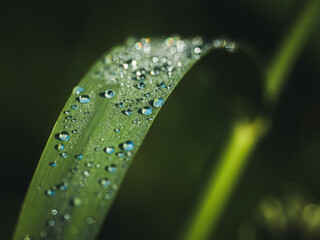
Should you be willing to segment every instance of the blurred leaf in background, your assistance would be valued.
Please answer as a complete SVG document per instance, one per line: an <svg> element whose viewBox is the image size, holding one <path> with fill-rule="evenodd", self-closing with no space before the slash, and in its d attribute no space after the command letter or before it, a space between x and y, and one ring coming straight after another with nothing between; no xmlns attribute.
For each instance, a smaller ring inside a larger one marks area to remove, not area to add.
<svg viewBox="0 0 320 240"><path fill-rule="evenodd" d="M219 53L207 57L188 74L170 98L151 129L124 182L98 239L174 239L198 193L209 165L213 164L229 133L232 120L240 115L254 115L260 105L261 95L261 64L267 61L306 1L291 0L275 1L232 0L228 1L191 0L183 1L92 1L72 3L63 1L47 2L11 2L1 3L0 10L0 65L2 89L1 98L3 147L1 161L3 190L0 198L2 207L2 239L10 239L27 188L54 123L73 87L101 54L131 35L140 37L169 35L176 32L184 36L200 35L210 37L228 36L245 42L257 51L254 58L241 51L234 55ZM278 194L280 185L289 181L297 182L313 194L315 201L320 202L318 182L320 165L319 157L320 131L318 124L320 120L320 68L320 31L317 27L290 75L290 83L286 87L275 111L272 129L256 150L218 227L216 239L236 239L238 226L251 216L255 206L268 194Z"/></svg>

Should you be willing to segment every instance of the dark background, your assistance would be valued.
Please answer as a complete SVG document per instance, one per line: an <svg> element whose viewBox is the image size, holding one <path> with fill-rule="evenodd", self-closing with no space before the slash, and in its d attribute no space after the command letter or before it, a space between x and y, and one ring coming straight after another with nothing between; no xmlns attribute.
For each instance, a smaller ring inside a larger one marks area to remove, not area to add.
<svg viewBox="0 0 320 240"><path fill-rule="evenodd" d="M138 37L165 36L176 33L186 37L197 35L212 37L226 36L243 41L252 47L256 52L254 59L241 50L234 55L218 52L208 57L191 71L176 89L155 122L126 178L98 239L174 239L181 228L205 177L206 169L213 164L229 133L231 120L240 115L254 114L260 106L262 76L259 67L269 60L278 44L300 12L306 1L289 0L241 1L236 0L224 1L197 0L174 1L164 0L150 1L135 0L131 1L98 1L76 2L58 1L34 2L26 1L1 3L0 14L1 134L2 138L0 180L2 184L1 203L1 239L10 239L27 188L51 130L73 87L101 54L133 35ZM274 114L273 128L259 145L251 159L219 225L216 239L236 239L238 226L243 222L252 219L260 200L269 194L279 195L283 184L290 182L297 183L313 196L315 202L320 202L319 182L320 162L320 113L319 109L320 103L320 33L318 25L297 61Z"/></svg>

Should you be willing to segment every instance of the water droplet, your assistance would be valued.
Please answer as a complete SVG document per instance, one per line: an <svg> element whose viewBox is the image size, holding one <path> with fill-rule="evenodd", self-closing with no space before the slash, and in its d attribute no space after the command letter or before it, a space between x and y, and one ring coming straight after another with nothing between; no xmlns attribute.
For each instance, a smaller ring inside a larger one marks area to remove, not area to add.
<svg viewBox="0 0 320 240"><path fill-rule="evenodd" d="M51 165L49 166L56 167L58 165L57 162L58 161L54 161L48 164Z"/></svg>
<svg viewBox="0 0 320 240"><path fill-rule="evenodd" d="M67 158L68 154L67 152L63 152L59 154L61 155L60 156L63 158Z"/></svg>
<svg viewBox="0 0 320 240"><path fill-rule="evenodd" d="M142 90L143 89L145 88L145 83L144 82L140 82L137 84L137 88Z"/></svg>
<svg viewBox="0 0 320 240"><path fill-rule="evenodd" d="M120 129L118 128L114 130L117 134L118 133L120 132Z"/></svg>
<svg viewBox="0 0 320 240"><path fill-rule="evenodd" d="M86 222L87 224L91 224L95 222L92 217L88 217L87 219L86 217Z"/></svg>
<svg viewBox="0 0 320 240"><path fill-rule="evenodd" d="M62 218L63 218L63 220L69 221L71 219L71 215L69 213L65 213Z"/></svg>
<svg viewBox="0 0 320 240"><path fill-rule="evenodd" d="M110 146L109 146L105 148L104 147L104 151L109 154L112 154L114 151L114 147Z"/></svg>
<svg viewBox="0 0 320 240"><path fill-rule="evenodd" d="M79 108L78 107L77 105L72 105L71 108L75 110Z"/></svg>
<svg viewBox="0 0 320 240"><path fill-rule="evenodd" d="M83 170L83 174L85 177L89 177L90 174L89 171L85 170L84 172Z"/></svg>
<svg viewBox="0 0 320 240"><path fill-rule="evenodd" d="M68 110L63 112L67 115L71 114L70 113L70 111Z"/></svg>
<svg viewBox="0 0 320 240"><path fill-rule="evenodd" d="M130 116L133 112L134 111L130 108L127 109L122 112L126 115Z"/></svg>
<svg viewBox="0 0 320 240"><path fill-rule="evenodd" d="M115 154L119 157L124 157L126 155L122 152L118 152Z"/></svg>
<svg viewBox="0 0 320 240"><path fill-rule="evenodd" d="M52 209L50 212L52 213L50 214L54 216L57 215L58 211L57 209Z"/></svg>
<svg viewBox="0 0 320 240"><path fill-rule="evenodd" d="M23 240L33 240L28 233L24 238Z"/></svg>
<svg viewBox="0 0 320 240"><path fill-rule="evenodd" d="M45 238L47 237L47 232L43 230L43 231L40 232L40 237Z"/></svg>
<svg viewBox="0 0 320 240"><path fill-rule="evenodd" d="M62 191L63 191L67 190L68 186L68 182L64 182L56 186L61 190Z"/></svg>
<svg viewBox="0 0 320 240"><path fill-rule="evenodd" d="M55 190L51 189L47 189L49 190L46 190L45 194L48 196L55 196L56 193Z"/></svg>
<svg viewBox="0 0 320 240"><path fill-rule="evenodd" d="M120 108L124 107L124 102L119 102L116 106Z"/></svg>
<svg viewBox="0 0 320 240"><path fill-rule="evenodd" d="M123 150L128 151L132 150L134 147L134 143L131 141L126 141L126 142L122 144L122 146Z"/></svg>
<svg viewBox="0 0 320 240"><path fill-rule="evenodd" d="M82 87L78 86L76 86L73 90L74 93L78 95L84 91L84 89Z"/></svg>
<svg viewBox="0 0 320 240"><path fill-rule="evenodd" d="M107 178L102 178L104 179L100 179L100 181L99 181L102 186L104 187L108 187L110 185L111 181Z"/></svg>
<svg viewBox="0 0 320 240"><path fill-rule="evenodd" d="M77 197L75 197L71 200L71 204L74 206L80 206L82 203L81 199Z"/></svg>
<svg viewBox="0 0 320 240"><path fill-rule="evenodd" d="M147 93L143 95L146 97L150 97L150 93Z"/></svg>
<svg viewBox="0 0 320 240"><path fill-rule="evenodd" d="M201 49L199 47L195 47L197 48L194 48L194 53L196 54L200 54L201 53Z"/></svg>
<svg viewBox="0 0 320 240"><path fill-rule="evenodd" d="M164 103L164 100L161 98L157 98L153 100L153 106L157 108L161 107Z"/></svg>
<svg viewBox="0 0 320 240"><path fill-rule="evenodd" d="M111 99L109 98L113 98L115 95L115 94L114 90L110 89L109 89L105 91L105 97Z"/></svg>
<svg viewBox="0 0 320 240"><path fill-rule="evenodd" d="M90 98L88 95L83 95L79 97L78 96L78 101L81 103L86 103L90 102L91 99Z"/></svg>
<svg viewBox="0 0 320 240"><path fill-rule="evenodd" d="M76 158L80 160L81 158L82 160L83 156L82 154L79 154L75 156Z"/></svg>
<svg viewBox="0 0 320 240"><path fill-rule="evenodd" d="M100 152L100 147L96 147L95 146L94 151L99 152Z"/></svg>
<svg viewBox="0 0 320 240"><path fill-rule="evenodd" d="M166 84L163 82L158 85L162 88L166 88Z"/></svg>
<svg viewBox="0 0 320 240"><path fill-rule="evenodd" d="M65 131L63 132L61 132L58 136L61 141L67 141L70 137L69 133Z"/></svg>
<svg viewBox="0 0 320 240"><path fill-rule="evenodd" d="M53 227L56 223L54 219L52 219L48 221L47 224L49 227Z"/></svg>
<svg viewBox="0 0 320 240"><path fill-rule="evenodd" d="M59 144L55 146L57 150L59 150L60 151L64 149L66 147L62 144Z"/></svg>
<svg viewBox="0 0 320 240"><path fill-rule="evenodd" d="M151 107L147 106L141 109L141 113L144 115L149 115L153 112L152 111Z"/></svg>
<svg viewBox="0 0 320 240"><path fill-rule="evenodd" d="M116 164L112 164L108 166L107 165L106 170L111 173L112 173L116 172L117 168L117 165Z"/></svg>

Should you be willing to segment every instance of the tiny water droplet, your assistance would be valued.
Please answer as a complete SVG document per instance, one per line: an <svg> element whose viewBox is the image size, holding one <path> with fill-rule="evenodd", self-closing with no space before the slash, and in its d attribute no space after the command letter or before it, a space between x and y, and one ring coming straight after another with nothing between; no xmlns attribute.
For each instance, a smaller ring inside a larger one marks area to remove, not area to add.
<svg viewBox="0 0 320 240"><path fill-rule="evenodd" d="M111 99L109 98L113 98L115 95L115 94L114 90L110 89L109 89L105 91L105 97Z"/></svg>
<svg viewBox="0 0 320 240"><path fill-rule="evenodd" d="M69 221L71 219L71 215L69 213L65 213L62 218L63 218L63 220Z"/></svg>
<svg viewBox="0 0 320 240"><path fill-rule="evenodd" d="M124 107L124 102L119 102L116 106L120 108Z"/></svg>
<svg viewBox="0 0 320 240"><path fill-rule="evenodd" d="M112 164L108 166L107 165L106 170L111 173L112 173L116 172L117 168L117 165L116 164Z"/></svg>
<svg viewBox="0 0 320 240"><path fill-rule="evenodd" d="M134 111L130 108L127 109L122 112L126 115L130 116L133 112Z"/></svg>
<svg viewBox="0 0 320 240"><path fill-rule="evenodd" d="M78 107L77 105L72 105L71 108L75 110L79 108Z"/></svg>
<svg viewBox="0 0 320 240"><path fill-rule="evenodd" d="M123 143L122 148L123 146L123 150L128 151L132 150L134 147L134 143L131 141L125 141L127 142Z"/></svg>
<svg viewBox="0 0 320 240"><path fill-rule="evenodd" d="M104 147L104 151L109 154L112 154L114 151L114 147L113 146L109 146L105 148Z"/></svg>
<svg viewBox="0 0 320 240"><path fill-rule="evenodd" d="M49 166L56 167L58 165L57 162L58 161L54 161L48 164L51 165Z"/></svg>
<svg viewBox="0 0 320 240"><path fill-rule="evenodd" d="M84 91L84 89L82 87L78 86L76 86L73 90L74 93L78 95Z"/></svg>
<svg viewBox="0 0 320 240"><path fill-rule="evenodd" d="M56 193L55 190L51 189L47 189L49 190L45 190L47 191L45 192L47 196L55 196Z"/></svg>
<svg viewBox="0 0 320 240"><path fill-rule="evenodd" d="M52 213L50 214L54 216L57 215L58 211L57 209L52 209L50 212Z"/></svg>
<svg viewBox="0 0 320 240"><path fill-rule="evenodd" d="M115 154L119 157L124 157L126 155L122 152L118 152Z"/></svg>
<svg viewBox="0 0 320 240"><path fill-rule="evenodd" d="M81 199L79 197L75 197L71 200L71 204L74 206L80 206L82 203Z"/></svg>
<svg viewBox="0 0 320 240"><path fill-rule="evenodd" d="M117 134L118 133L120 132L120 129L118 128L114 130Z"/></svg>
<svg viewBox="0 0 320 240"><path fill-rule="evenodd" d="M159 87L160 86L162 88L166 88L166 85L164 82L160 83Z"/></svg>
<svg viewBox="0 0 320 240"><path fill-rule="evenodd" d="M67 158L68 154L67 152L63 152L59 154L61 155L60 156L63 158Z"/></svg>
<svg viewBox="0 0 320 240"><path fill-rule="evenodd" d="M94 151L99 152L100 152L100 147L96 147L95 146Z"/></svg>
<svg viewBox="0 0 320 240"><path fill-rule="evenodd" d="M62 131L59 135L59 139L62 141L67 141L70 137L69 133L65 131L63 133Z"/></svg>
<svg viewBox="0 0 320 240"><path fill-rule="evenodd" d="M64 149L66 147L62 144L59 144L55 146L57 150L59 150L60 151Z"/></svg>
<svg viewBox="0 0 320 240"><path fill-rule="evenodd" d="M143 89L145 88L145 83L144 82L140 82L137 84L137 88L142 90Z"/></svg>
<svg viewBox="0 0 320 240"><path fill-rule="evenodd" d="M68 110L63 112L67 115L71 114L70 113L70 111Z"/></svg>
<svg viewBox="0 0 320 240"><path fill-rule="evenodd" d="M56 223L54 219L52 219L48 221L47 224L49 227L53 227Z"/></svg>
<svg viewBox="0 0 320 240"><path fill-rule="evenodd" d="M100 181L99 181L101 185L101 186L106 187L108 187L110 185L111 181L107 178L102 178L104 179L100 179Z"/></svg>
<svg viewBox="0 0 320 240"><path fill-rule="evenodd" d="M77 156L76 154L76 159L80 159L79 160L83 158L83 155L82 154L78 154Z"/></svg>
<svg viewBox="0 0 320 240"><path fill-rule="evenodd" d="M153 112L152 111L151 107L147 106L141 109L141 113L144 115L149 115Z"/></svg>
<svg viewBox="0 0 320 240"><path fill-rule="evenodd" d="M81 103L87 103L91 101L90 97L87 95L83 95L79 97L78 96L78 101Z"/></svg>

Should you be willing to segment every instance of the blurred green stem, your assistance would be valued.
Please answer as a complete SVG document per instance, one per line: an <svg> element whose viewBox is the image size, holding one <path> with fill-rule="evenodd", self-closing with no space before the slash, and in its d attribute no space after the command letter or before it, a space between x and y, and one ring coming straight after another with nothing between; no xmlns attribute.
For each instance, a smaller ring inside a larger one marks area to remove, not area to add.
<svg viewBox="0 0 320 240"><path fill-rule="evenodd" d="M266 119L260 116L251 122L247 123L237 122L235 124L229 140L219 160L219 165L213 169L208 181L205 186L204 191L195 208L195 211L182 236L182 239L191 240L201 240L208 239L213 234L220 216L226 206L236 184L251 154L261 138L267 131L269 123ZM306 44L307 39L310 35L318 17L320 2L319 0L309 0L297 21L279 46L277 53L271 60L265 72L263 104L272 110L276 103L286 83L286 79L292 68L294 63Z"/></svg>

